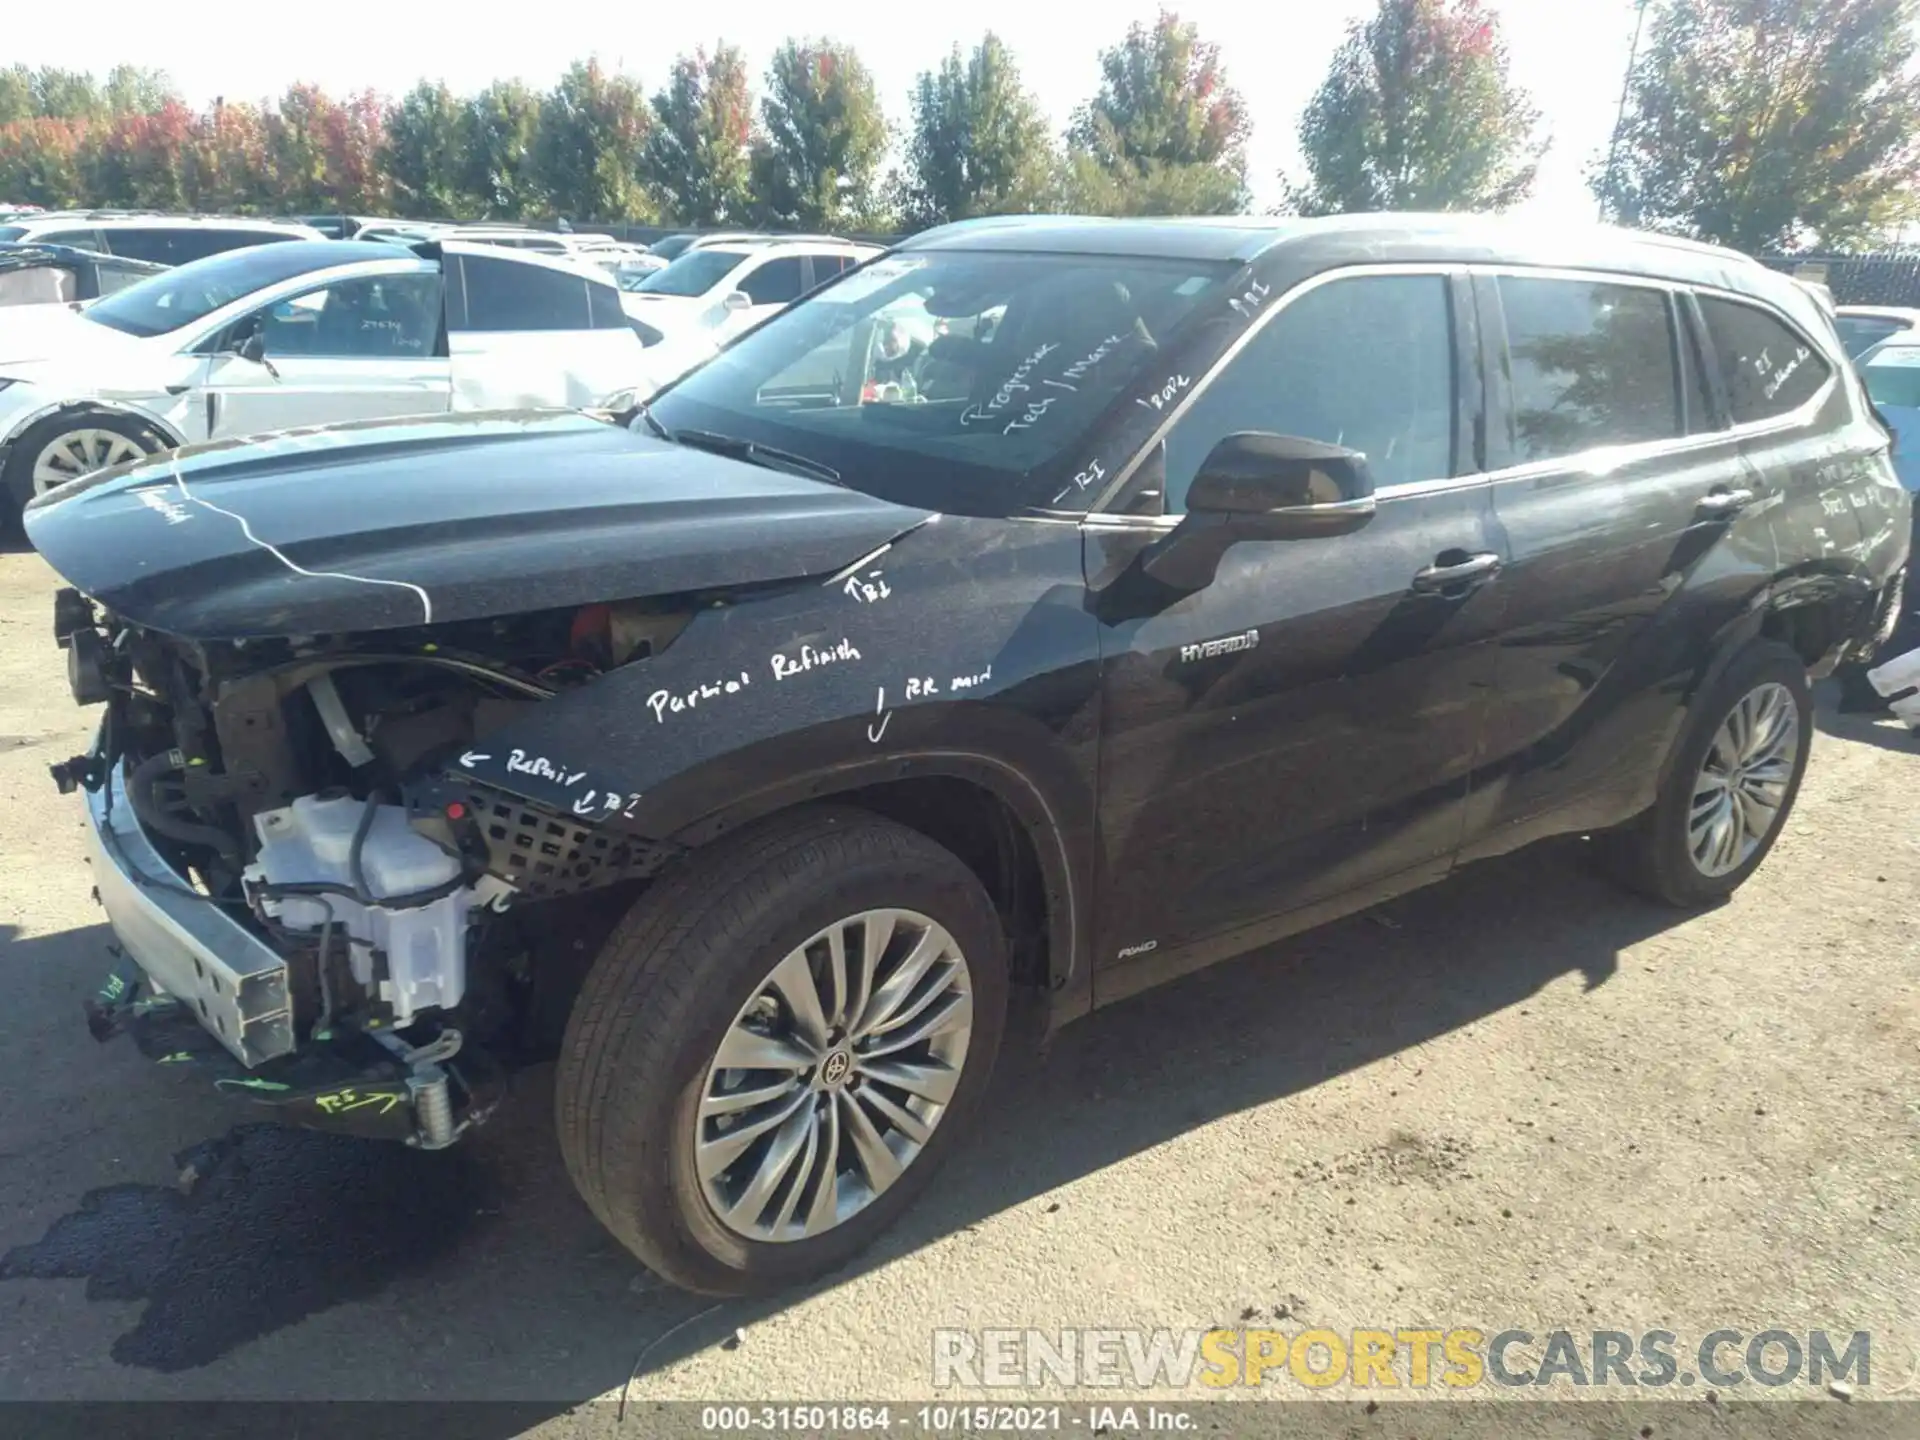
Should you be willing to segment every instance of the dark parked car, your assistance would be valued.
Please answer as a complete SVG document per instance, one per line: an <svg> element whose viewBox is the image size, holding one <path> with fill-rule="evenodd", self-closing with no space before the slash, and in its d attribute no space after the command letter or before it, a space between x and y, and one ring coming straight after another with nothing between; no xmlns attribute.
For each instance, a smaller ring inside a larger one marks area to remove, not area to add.
<svg viewBox="0 0 1920 1440"><path fill-rule="evenodd" d="M846 1261L894 1220L982 1111L1010 1003L1035 999L1054 1024L1548 835L1591 831L1623 878L1682 907L1716 902L1751 876L1786 823L1809 751L1809 680L1884 633L1910 528L1885 435L1812 297L1732 252L1613 231L1552 236L1472 219L1382 216L1308 221L989 221L935 229L856 269L739 340L630 418L528 413L358 425L185 450L64 486L27 510L31 540L70 583L55 608L76 700L107 706L96 749L55 769L86 794L98 890L127 956L93 1009L97 1031L127 1025L172 1056L195 1034L289 1120L445 1146L489 1108L497 1058L538 1044L547 1018L567 1014L556 1089L562 1152L592 1210L637 1256L680 1285L731 1293L794 1283Z"/></svg>
<svg viewBox="0 0 1920 1440"><path fill-rule="evenodd" d="M164 264L108 255L62 245L0 241L0 308L29 305L87 301L107 295L135 281L168 268Z"/></svg>
<svg viewBox="0 0 1920 1440"><path fill-rule="evenodd" d="M79 300L97 300L148 276L168 268L150 261L74 248L0 240L0 309L14 305L57 305Z"/></svg>

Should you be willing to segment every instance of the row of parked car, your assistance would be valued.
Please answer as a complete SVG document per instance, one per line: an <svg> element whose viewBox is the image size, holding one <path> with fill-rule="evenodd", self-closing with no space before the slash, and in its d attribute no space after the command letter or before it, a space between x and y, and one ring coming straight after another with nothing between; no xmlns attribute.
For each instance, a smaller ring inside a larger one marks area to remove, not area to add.
<svg viewBox="0 0 1920 1440"><path fill-rule="evenodd" d="M350 420L507 407L589 407L649 394L715 354L721 345L879 250L828 236L784 237L745 234L676 237L641 267L606 239L516 228L362 224L345 240L303 222L62 211L9 218L0 233L0 514L79 474L183 443Z"/></svg>

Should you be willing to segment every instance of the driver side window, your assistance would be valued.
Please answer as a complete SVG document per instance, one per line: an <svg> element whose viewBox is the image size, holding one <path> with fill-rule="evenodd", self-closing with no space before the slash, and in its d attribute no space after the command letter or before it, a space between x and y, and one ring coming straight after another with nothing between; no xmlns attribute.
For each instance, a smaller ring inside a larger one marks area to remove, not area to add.
<svg viewBox="0 0 1920 1440"><path fill-rule="evenodd" d="M1260 431L1338 444L1366 455L1377 487L1448 477L1453 471L1455 404L1451 311L1446 279L1439 275L1348 277L1318 286L1285 305L1211 383L1168 435L1165 456L1165 514L1184 514L1186 493L1210 450L1230 433Z"/></svg>
<svg viewBox="0 0 1920 1440"><path fill-rule="evenodd" d="M788 256L767 261L744 277L737 287L749 296L754 305L785 304L797 300L804 290L802 263L800 256Z"/></svg>
<svg viewBox="0 0 1920 1440"><path fill-rule="evenodd" d="M435 275L390 275L347 280L285 299L256 313L268 358L419 359L436 354L441 318L440 279Z"/></svg>

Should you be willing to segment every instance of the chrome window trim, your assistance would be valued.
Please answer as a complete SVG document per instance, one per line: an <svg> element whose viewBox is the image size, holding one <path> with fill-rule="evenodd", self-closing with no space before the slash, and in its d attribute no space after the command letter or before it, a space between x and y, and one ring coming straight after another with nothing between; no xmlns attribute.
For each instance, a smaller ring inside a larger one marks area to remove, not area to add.
<svg viewBox="0 0 1920 1440"><path fill-rule="evenodd" d="M1755 297L1715 285L1626 274L1609 270L1480 263L1471 263L1461 267L1468 273L1497 279L1501 276L1599 282L1716 299L1754 309L1783 325L1825 363L1829 372L1826 382L1807 402L1783 414L1699 434L1613 447L1601 447L1550 460L1529 462L1492 472L1495 481L1518 477L1519 472L1590 468L1580 463L1581 457L1620 454L1607 468L1668 452L1679 453L1704 441L1739 440L1810 425L1828 402L1839 381L1841 364L1821 341L1776 306Z"/></svg>
<svg viewBox="0 0 1920 1440"><path fill-rule="evenodd" d="M1467 267L1457 262L1419 262L1346 265L1312 275L1284 293L1245 329L1139 447L1106 488L1082 513L1088 517L1100 512L1122 493L1138 468L1233 361L1261 331L1303 295L1335 281L1362 276L1432 276L1443 280L1465 272ZM1413 482L1422 485L1462 478L1438 477L1432 482Z"/></svg>
<svg viewBox="0 0 1920 1440"><path fill-rule="evenodd" d="M1690 294L1754 308L1783 325L1826 364L1829 374L1820 389L1803 404L1782 415L1690 435L1592 449L1465 476L1444 477L1380 487L1374 497L1383 502L1488 484L1496 485L1574 472L1596 478L1637 463L1811 427L1841 384L1841 365L1829 348L1778 307L1762 299L1718 285L1624 273L1607 269L1476 262L1353 263L1318 273L1289 290L1251 324L1140 447L1086 511L1060 512L1043 509L1040 514L1070 516L1095 528L1164 529L1178 523L1180 516L1124 516L1107 511L1146 458L1256 335L1299 297L1322 285L1363 276L1504 276L1600 282L1653 290L1675 297Z"/></svg>

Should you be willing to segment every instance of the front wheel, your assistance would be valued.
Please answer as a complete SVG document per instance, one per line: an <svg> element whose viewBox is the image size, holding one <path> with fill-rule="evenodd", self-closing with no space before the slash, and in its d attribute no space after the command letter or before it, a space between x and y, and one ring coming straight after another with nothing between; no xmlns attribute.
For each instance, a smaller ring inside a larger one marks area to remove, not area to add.
<svg viewBox="0 0 1920 1440"><path fill-rule="evenodd" d="M718 845L644 894L605 946L577 999L563 1050L556 1100L563 1155L576 1184L601 1222L651 1269L683 1287L722 1295L762 1292L805 1281L842 1265L894 1222L969 1126L982 1101L1002 1035L1007 998L1007 963L999 918L978 879L954 855L916 832L855 810L803 811Z"/></svg>
<svg viewBox="0 0 1920 1440"><path fill-rule="evenodd" d="M1811 693L1803 660L1785 645L1761 640L1743 651L1695 706L1679 740L1671 770L1654 806L1635 822L1605 839L1615 873L1633 888L1679 907L1697 907L1724 899L1748 879L1772 848L1795 802L1807 762L1812 729Z"/></svg>
<svg viewBox="0 0 1920 1440"><path fill-rule="evenodd" d="M0 507L16 515L31 500L81 476L137 460L166 447L166 438L128 416L78 409L51 416L27 429L12 446L4 474L6 495Z"/></svg>

